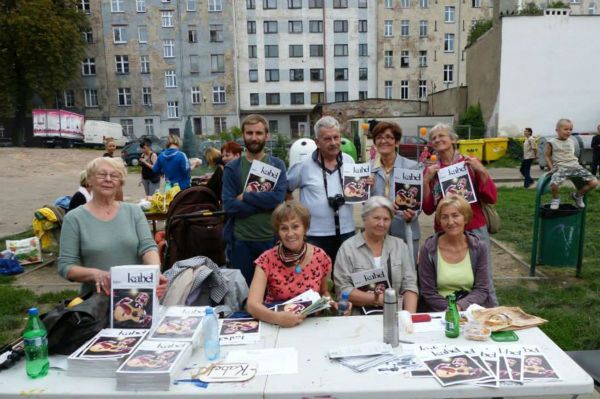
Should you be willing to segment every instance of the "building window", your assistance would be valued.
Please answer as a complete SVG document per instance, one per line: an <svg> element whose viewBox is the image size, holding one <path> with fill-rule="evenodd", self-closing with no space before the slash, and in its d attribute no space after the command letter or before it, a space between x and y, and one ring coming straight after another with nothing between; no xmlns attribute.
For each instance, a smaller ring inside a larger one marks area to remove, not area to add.
<svg viewBox="0 0 600 399"><path fill-rule="evenodd" d="M258 70L256 69L250 69L249 72L249 81L252 82L258 82Z"/></svg>
<svg viewBox="0 0 600 399"><path fill-rule="evenodd" d="M588 5L588 14L591 15L595 15L596 13L596 3L594 2L590 2Z"/></svg>
<svg viewBox="0 0 600 399"><path fill-rule="evenodd" d="M128 56L126 55L116 55L115 58L116 73L119 74L128 74L129 72L129 63Z"/></svg>
<svg viewBox="0 0 600 399"><path fill-rule="evenodd" d="M419 67L426 67L427 65L427 52L426 50L422 50L420 51L419 52Z"/></svg>
<svg viewBox="0 0 600 399"><path fill-rule="evenodd" d="M278 56L278 45L265 45L265 58L277 58Z"/></svg>
<svg viewBox="0 0 600 399"><path fill-rule="evenodd" d="M154 135L154 128L153 119L149 119L151 118L147 119L144 119L145 129L146 134L149 135Z"/></svg>
<svg viewBox="0 0 600 399"><path fill-rule="evenodd" d="M304 93L302 92L299 92L295 93L291 93L290 96L290 101L292 105L303 105L305 101L304 100Z"/></svg>
<svg viewBox="0 0 600 399"><path fill-rule="evenodd" d="M384 82L384 98L387 99L392 99L393 84L391 80L388 80Z"/></svg>
<svg viewBox="0 0 600 399"><path fill-rule="evenodd" d="M167 101L167 115L169 119L175 119L179 117L178 106L178 101Z"/></svg>
<svg viewBox="0 0 600 399"><path fill-rule="evenodd" d="M296 57L303 57L303 45L289 45L289 57L293 58Z"/></svg>
<svg viewBox="0 0 600 399"><path fill-rule="evenodd" d="M131 119L120 119L120 124L122 127L123 135L127 137L135 137L134 134L134 127L133 120Z"/></svg>
<svg viewBox="0 0 600 399"><path fill-rule="evenodd" d="M420 20L419 25L419 35L420 37L424 37L428 36L428 21L426 20Z"/></svg>
<svg viewBox="0 0 600 399"><path fill-rule="evenodd" d="M288 8L291 9L301 9L302 7L302 0L288 0Z"/></svg>
<svg viewBox="0 0 600 399"><path fill-rule="evenodd" d="M173 58L174 56L174 40L172 39L167 39L163 40L163 54L164 58Z"/></svg>
<svg viewBox="0 0 600 399"><path fill-rule="evenodd" d="M255 45L249 45L248 48L248 58L257 58L257 46Z"/></svg>
<svg viewBox="0 0 600 399"><path fill-rule="evenodd" d="M216 104L222 104L226 102L225 93L225 87L223 86L214 86L213 89L213 103Z"/></svg>
<svg viewBox="0 0 600 399"><path fill-rule="evenodd" d="M119 13L124 12L124 0L111 0L111 12L115 13Z"/></svg>
<svg viewBox="0 0 600 399"><path fill-rule="evenodd" d="M119 44L126 43L127 41L126 26L113 26L113 39L114 43Z"/></svg>
<svg viewBox="0 0 600 399"><path fill-rule="evenodd" d="M263 0L263 9L277 9L277 0Z"/></svg>
<svg viewBox="0 0 600 399"><path fill-rule="evenodd" d="M393 67L393 51L389 50L385 50L387 51L384 51L384 67L389 68Z"/></svg>
<svg viewBox="0 0 600 399"><path fill-rule="evenodd" d="M197 30L195 25L191 25L189 26L188 27L188 39L189 43L197 43L198 41L198 35Z"/></svg>
<svg viewBox="0 0 600 399"><path fill-rule="evenodd" d="M419 99L424 100L422 99L426 99L427 95L427 81L425 80L419 80Z"/></svg>
<svg viewBox="0 0 600 399"><path fill-rule="evenodd" d="M446 33L445 35L444 33L444 51L447 52L454 52L454 34L450 33Z"/></svg>
<svg viewBox="0 0 600 399"><path fill-rule="evenodd" d="M450 64L445 64L443 67L443 82L445 83L449 83L453 82L453 77L454 65Z"/></svg>
<svg viewBox="0 0 600 399"><path fill-rule="evenodd" d="M359 68L359 80L368 80L368 68L364 67L363 68Z"/></svg>
<svg viewBox="0 0 600 399"><path fill-rule="evenodd" d="M289 70L290 74L290 78L289 76L290 81L304 81L304 70L302 69L291 69Z"/></svg>
<svg viewBox="0 0 600 399"><path fill-rule="evenodd" d="M279 105L280 103L280 94L278 93L266 93L266 104L269 105Z"/></svg>
<svg viewBox="0 0 600 399"><path fill-rule="evenodd" d="M216 73L221 73L225 72L224 63L224 55L222 54L214 54L212 55L211 56L211 72Z"/></svg>
<svg viewBox="0 0 600 399"><path fill-rule="evenodd" d="M191 88L191 100L192 104L200 104L201 102L201 92L200 87L196 86Z"/></svg>
<svg viewBox="0 0 600 399"><path fill-rule="evenodd" d="M273 34L278 33L278 22L276 21L264 21L263 25L264 33L267 34Z"/></svg>
<svg viewBox="0 0 600 399"><path fill-rule="evenodd" d="M403 80L401 81L400 90L400 99L402 99L407 100L409 97L409 84L408 80Z"/></svg>
<svg viewBox="0 0 600 399"><path fill-rule="evenodd" d="M324 77L324 70L320 68L312 68L314 69L310 69L310 80L313 81L323 81Z"/></svg>
<svg viewBox="0 0 600 399"><path fill-rule="evenodd" d="M258 106L259 104L259 93L250 93L250 105L253 106Z"/></svg>
<svg viewBox="0 0 600 399"><path fill-rule="evenodd" d="M143 87L142 90L142 104L145 106L151 106L152 104L152 92L151 87Z"/></svg>
<svg viewBox="0 0 600 399"><path fill-rule="evenodd" d="M445 6L444 17L444 21L447 23L454 23L455 21L455 7L453 6Z"/></svg>
<svg viewBox="0 0 600 399"><path fill-rule="evenodd" d="M323 8L324 2L324 0L309 0L309 8Z"/></svg>
<svg viewBox="0 0 600 399"><path fill-rule="evenodd" d="M131 106L132 104L131 89L129 88L118 88L118 97L117 102L118 106Z"/></svg>
<svg viewBox="0 0 600 399"><path fill-rule="evenodd" d="M222 0L208 0L208 11L211 12L221 12L222 10Z"/></svg>
<svg viewBox="0 0 600 399"><path fill-rule="evenodd" d="M323 55L323 45L310 45L309 48L310 56L313 57L322 57Z"/></svg>
<svg viewBox="0 0 600 399"><path fill-rule="evenodd" d="M411 4L410 5L410 0L401 0L401 8L410 8Z"/></svg>
<svg viewBox="0 0 600 399"><path fill-rule="evenodd" d="M141 13L146 12L146 4L145 0L136 0L136 12Z"/></svg>
<svg viewBox="0 0 600 399"><path fill-rule="evenodd" d="M358 23L358 32L362 33L366 33L368 31L368 27L367 20L359 20Z"/></svg>
<svg viewBox="0 0 600 399"><path fill-rule="evenodd" d="M291 33L301 33L303 32L303 28L302 21L288 21L288 32Z"/></svg>
<svg viewBox="0 0 600 399"><path fill-rule="evenodd" d="M74 91L72 90L65 90L63 93L64 103L65 107L70 108L74 107L75 105L75 98Z"/></svg>
<svg viewBox="0 0 600 399"><path fill-rule="evenodd" d="M419 0L419 2L420 8L425 9L427 9L429 5L429 0Z"/></svg>
<svg viewBox="0 0 600 399"><path fill-rule="evenodd" d="M147 43L148 41L148 34L147 27L145 26L139 26L138 29L138 39L139 43Z"/></svg>
<svg viewBox="0 0 600 399"><path fill-rule="evenodd" d="M278 82L279 80L279 69L265 69L265 81L268 82Z"/></svg>
<svg viewBox="0 0 600 399"><path fill-rule="evenodd" d="M93 31L91 30L86 31L82 32L82 36L84 41L89 44L93 44L94 43L93 36Z"/></svg>
<svg viewBox="0 0 600 399"><path fill-rule="evenodd" d="M348 69L346 68L336 68L334 72L334 77L336 81L347 81L348 79Z"/></svg>
<svg viewBox="0 0 600 399"><path fill-rule="evenodd" d="M149 56L147 55L141 55L140 58L140 71L142 74L146 74L150 73L150 65Z"/></svg>
<svg viewBox="0 0 600 399"><path fill-rule="evenodd" d="M162 27L165 28L169 27L173 27L173 11L167 10L163 11L161 11L161 15Z"/></svg>
<svg viewBox="0 0 600 399"><path fill-rule="evenodd" d="M348 45L346 44L335 44L334 47L334 56L348 56Z"/></svg>
<svg viewBox="0 0 600 399"><path fill-rule="evenodd" d="M348 0L333 0L333 8L348 8Z"/></svg>
<svg viewBox="0 0 600 399"><path fill-rule="evenodd" d="M385 0L385 8L392 9L394 5L394 1L392 0Z"/></svg>
<svg viewBox="0 0 600 399"><path fill-rule="evenodd" d="M95 58L87 58L82 61L82 76L92 76L96 74Z"/></svg>
<svg viewBox="0 0 600 399"><path fill-rule="evenodd" d="M409 58L410 58L408 50L403 50L401 51L400 60L400 67L404 68L409 67Z"/></svg>
<svg viewBox="0 0 600 399"><path fill-rule="evenodd" d="M80 1L78 4L78 8L81 10L86 14L91 14L90 5L90 1L88 0L80 0Z"/></svg>
<svg viewBox="0 0 600 399"><path fill-rule="evenodd" d="M481 8L481 0L472 0L472 7L475 8Z"/></svg>
<svg viewBox="0 0 600 399"><path fill-rule="evenodd" d="M187 0L187 11L189 12L193 12L197 11L197 0Z"/></svg>
<svg viewBox="0 0 600 399"><path fill-rule="evenodd" d="M337 33L341 33L348 32L348 21L346 20L334 20L334 32Z"/></svg>
<svg viewBox="0 0 600 399"><path fill-rule="evenodd" d="M348 92L346 91L336 91L335 94L335 102L344 102L348 101Z"/></svg>
<svg viewBox="0 0 600 399"><path fill-rule="evenodd" d="M173 70L168 70L166 71L165 72L165 87L170 88L177 87L176 72Z"/></svg>
<svg viewBox="0 0 600 399"><path fill-rule="evenodd" d="M276 133L279 131L278 128L278 120L268 120L268 122L269 132Z"/></svg>
<svg viewBox="0 0 600 399"><path fill-rule="evenodd" d="M198 73L200 72L199 59L198 55L190 55L190 72L193 73Z"/></svg>
<svg viewBox="0 0 600 399"><path fill-rule="evenodd" d="M384 37L392 37L393 35L393 21L391 20L385 20L384 23Z"/></svg>
<svg viewBox="0 0 600 399"><path fill-rule="evenodd" d="M358 8L367 8L368 6L368 0L358 0Z"/></svg>
<svg viewBox="0 0 600 399"><path fill-rule="evenodd" d="M254 9L256 8L256 4L255 0L246 0L246 8L249 9Z"/></svg>
<svg viewBox="0 0 600 399"><path fill-rule="evenodd" d="M226 133L227 131L227 127L226 118L224 117L214 117L214 125L215 133L217 134Z"/></svg>
<svg viewBox="0 0 600 399"><path fill-rule="evenodd" d="M85 107L98 107L97 89L84 89L84 95Z"/></svg>
<svg viewBox="0 0 600 399"><path fill-rule="evenodd" d="M323 31L323 21L319 20L313 20L309 21L309 32L312 33L322 33Z"/></svg>
<svg viewBox="0 0 600 399"><path fill-rule="evenodd" d="M211 24L209 29L210 37L210 42L223 42L223 25L221 24Z"/></svg>
<svg viewBox="0 0 600 399"><path fill-rule="evenodd" d="M320 104L324 103L324 93L322 92L311 92L311 104Z"/></svg>
<svg viewBox="0 0 600 399"><path fill-rule="evenodd" d="M250 34L255 34L256 32L256 22L254 21L247 21L247 33Z"/></svg>
<svg viewBox="0 0 600 399"><path fill-rule="evenodd" d="M368 44L364 43L360 43L362 44L359 44L358 51L359 56L368 56Z"/></svg>
<svg viewBox="0 0 600 399"><path fill-rule="evenodd" d="M401 24L400 28L401 30L400 32L401 36L405 36L403 37L409 36L409 20L401 20Z"/></svg>

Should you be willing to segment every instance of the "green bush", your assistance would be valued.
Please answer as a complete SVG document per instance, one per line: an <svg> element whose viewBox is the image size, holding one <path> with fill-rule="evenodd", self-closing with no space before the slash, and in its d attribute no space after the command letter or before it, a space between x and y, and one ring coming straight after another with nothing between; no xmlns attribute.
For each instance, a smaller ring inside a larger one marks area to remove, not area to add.
<svg viewBox="0 0 600 399"><path fill-rule="evenodd" d="M474 25L471 28L468 38L467 46L469 46L476 42L478 38L482 36L485 33L492 28L493 24L492 19L481 19L476 21Z"/></svg>
<svg viewBox="0 0 600 399"><path fill-rule="evenodd" d="M467 110L461 115L457 126L455 126L455 130L461 139L467 139L469 127L471 131L471 139L481 138L485 136L486 129L480 105L478 104L469 106Z"/></svg>

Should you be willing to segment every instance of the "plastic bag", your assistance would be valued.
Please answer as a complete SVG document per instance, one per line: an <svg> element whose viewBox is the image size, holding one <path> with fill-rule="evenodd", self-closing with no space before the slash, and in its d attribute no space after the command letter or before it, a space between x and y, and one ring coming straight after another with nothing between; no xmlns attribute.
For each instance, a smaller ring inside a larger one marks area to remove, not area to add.
<svg viewBox="0 0 600 399"><path fill-rule="evenodd" d="M7 250L0 252L0 274L5 275L13 275L22 273L24 270L18 261L13 253Z"/></svg>
<svg viewBox="0 0 600 399"><path fill-rule="evenodd" d="M39 240L36 236L20 240L6 240L6 249L13 253L16 257L16 258L20 263L22 265L41 262L42 260L42 253Z"/></svg>

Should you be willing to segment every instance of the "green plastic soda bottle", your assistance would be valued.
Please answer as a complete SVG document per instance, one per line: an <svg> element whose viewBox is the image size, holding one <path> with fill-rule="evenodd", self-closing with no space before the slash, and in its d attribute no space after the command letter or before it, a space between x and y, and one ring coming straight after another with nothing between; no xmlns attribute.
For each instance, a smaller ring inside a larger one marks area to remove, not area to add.
<svg viewBox="0 0 600 399"><path fill-rule="evenodd" d="M28 311L29 318L23 336L27 375L32 378L39 378L47 375L49 367L47 333L45 326L39 317L39 313L37 308L30 308Z"/></svg>
<svg viewBox="0 0 600 399"><path fill-rule="evenodd" d="M460 317L457 306L456 302L456 298L454 294L447 295L448 303L448 308L445 314L445 333L446 337L451 338L458 338L460 331Z"/></svg>

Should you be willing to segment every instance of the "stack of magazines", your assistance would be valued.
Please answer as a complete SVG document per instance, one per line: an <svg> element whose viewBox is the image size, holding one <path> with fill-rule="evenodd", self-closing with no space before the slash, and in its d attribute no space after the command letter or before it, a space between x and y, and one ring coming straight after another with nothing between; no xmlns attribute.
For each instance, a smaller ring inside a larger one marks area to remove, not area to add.
<svg viewBox="0 0 600 399"><path fill-rule="evenodd" d="M126 361L121 366L116 372L117 378L117 390L123 390L128 391L169 390L171 384L181 371L182 368L188 363L192 350L191 344L187 342L172 342L147 340L141 343Z"/></svg>
<svg viewBox="0 0 600 399"><path fill-rule="evenodd" d="M173 342L177 341L182 342L190 342L194 348L200 346L202 322L205 312L205 307L196 307L174 306L167 308L164 315L156 327L150 333L148 338L152 340L161 340Z"/></svg>
<svg viewBox="0 0 600 399"><path fill-rule="evenodd" d="M98 377L114 377L116 371L126 358L131 354L144 338L147 332L146 330L132 329L103 329L89 341L68 357L68 375L73 376Z"/></svg>
<svg viewBox="0 0 600 399"><path fill-rule="evenodd" d="M285 311L293 313L300 314L307 316L320 311L331 308L330 307L329 303L331 299L328 297L321 297L319 293L311 289L283 303L276 305L272 309L275 311Z"/></svg>
<svg viewBox="0 0 600 399"><path fill-rule="evenodd" d="M329 351L328 356L332 361L338 362L356 372L362 372L386 362L393 360L396 356L393 352L392 347L388 344L377 342L371 342L358 345L354 345L335 348Z"/></svg>

